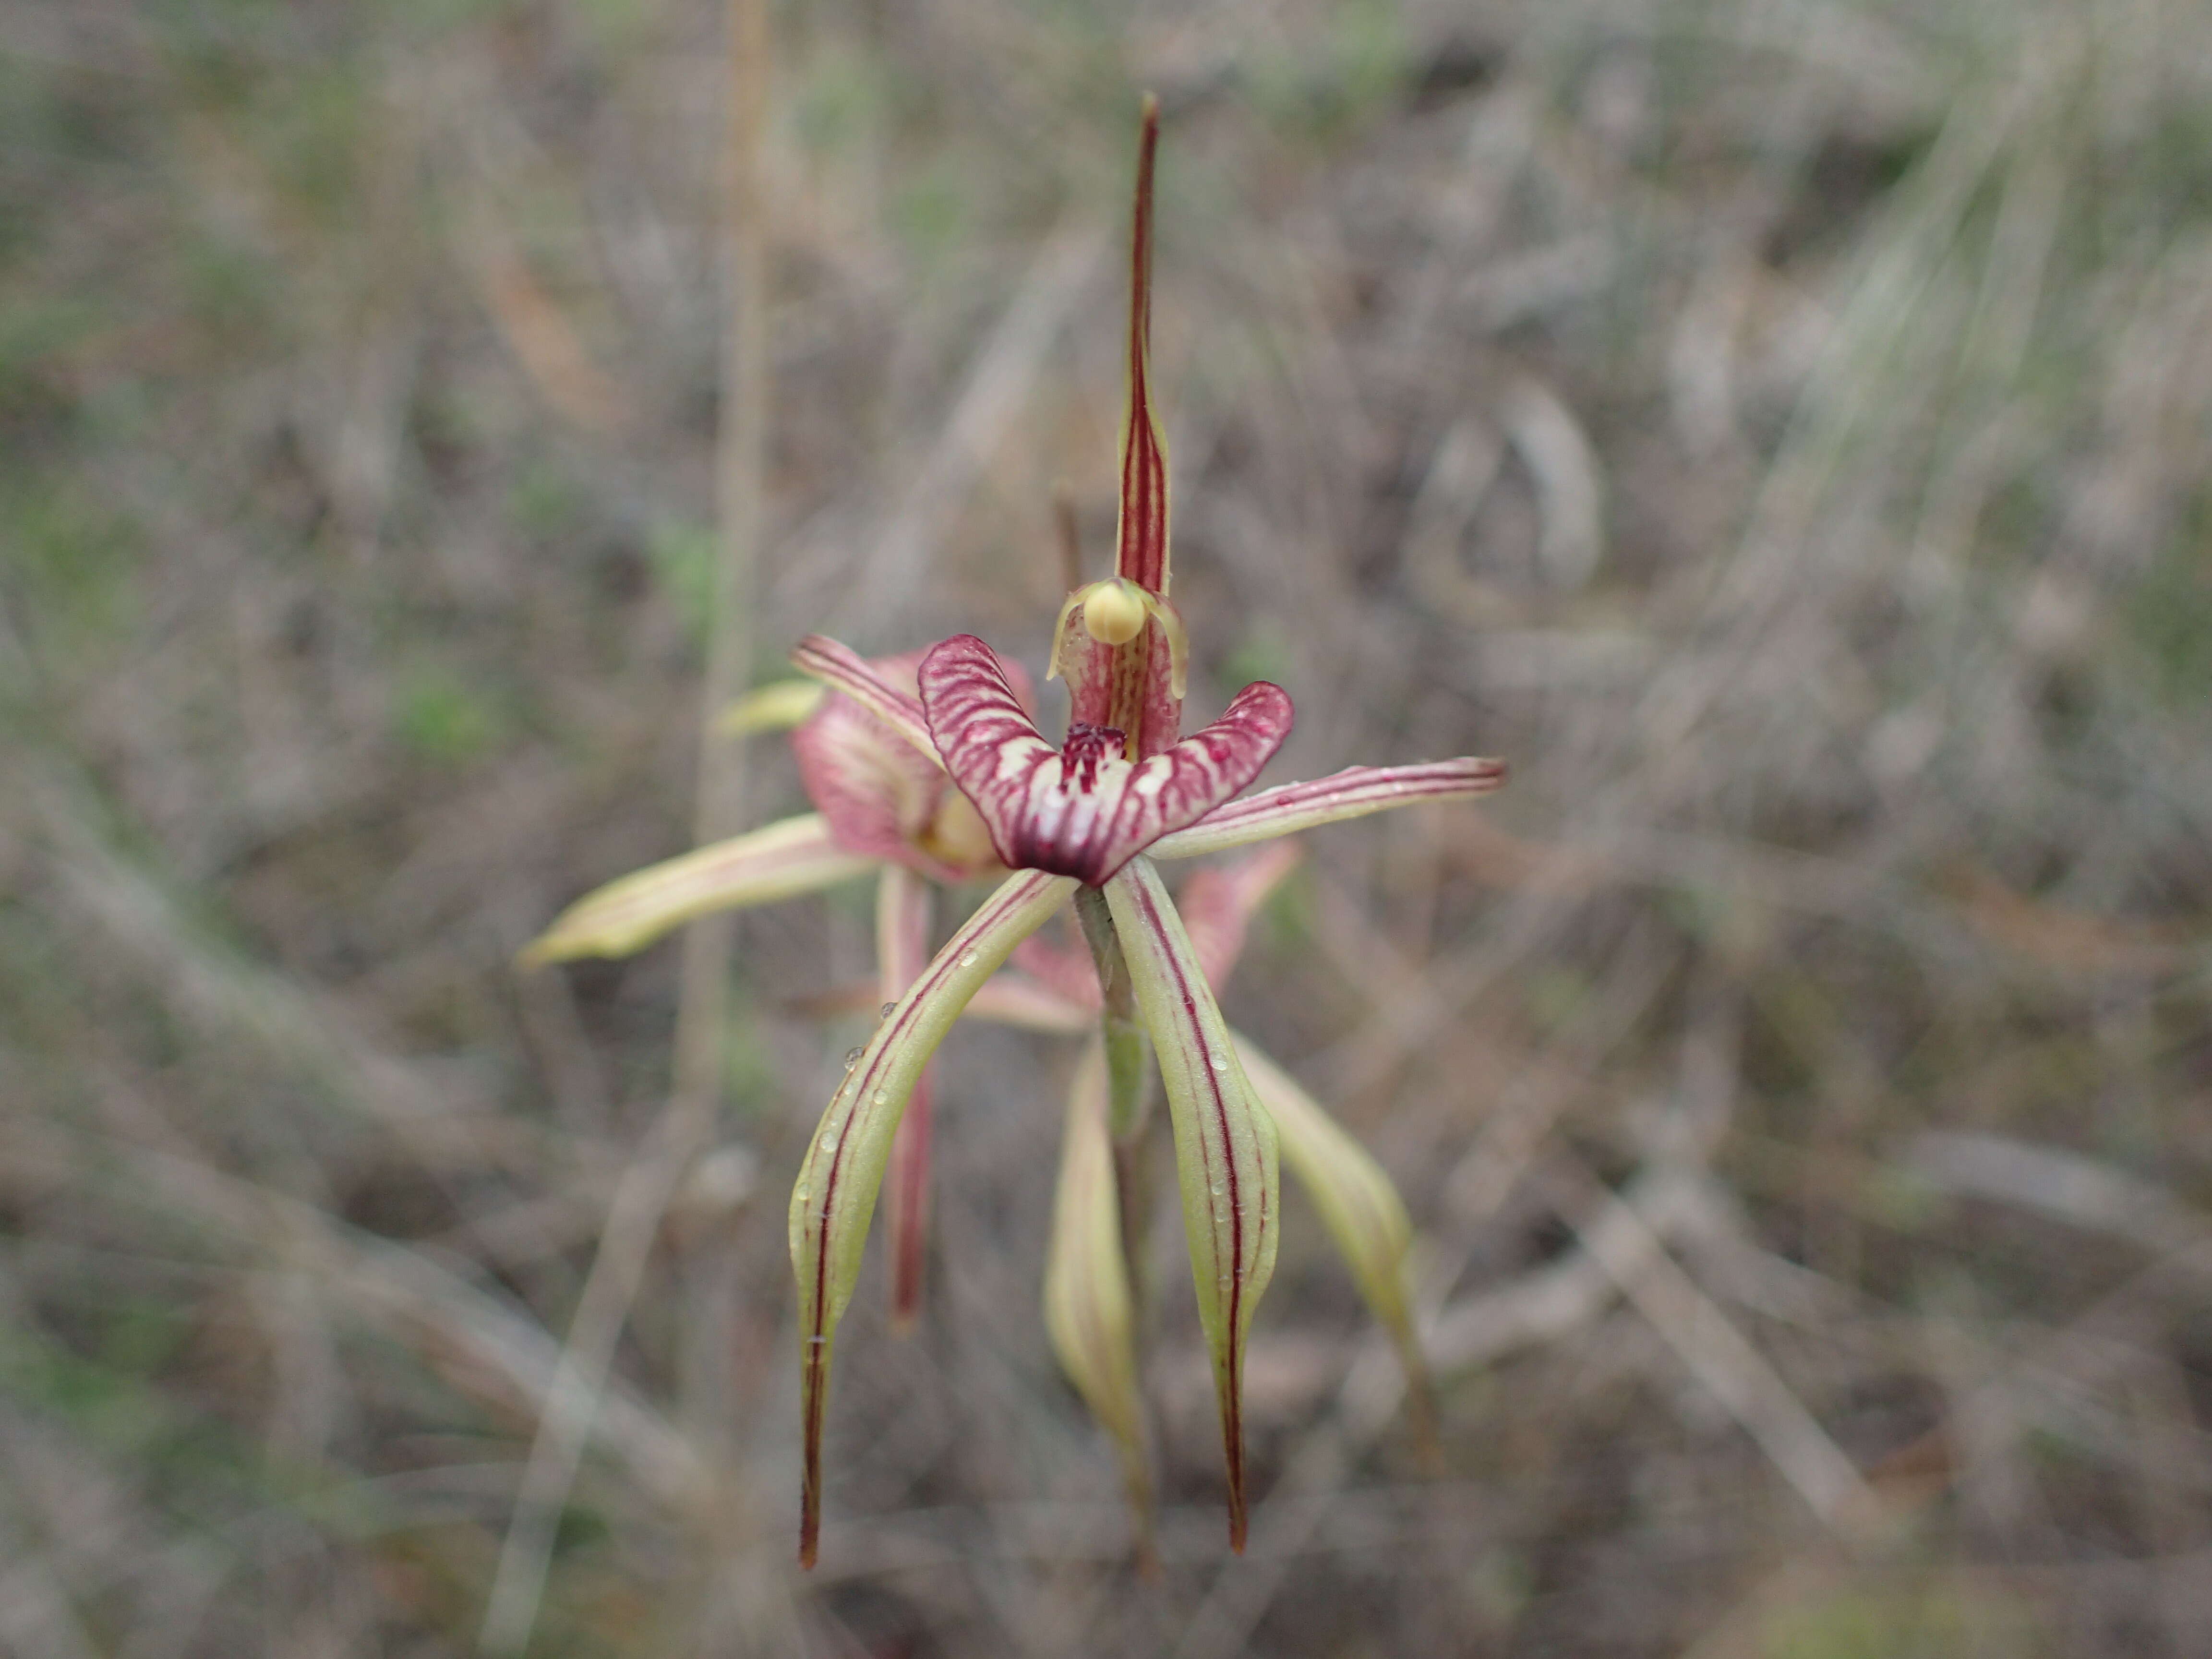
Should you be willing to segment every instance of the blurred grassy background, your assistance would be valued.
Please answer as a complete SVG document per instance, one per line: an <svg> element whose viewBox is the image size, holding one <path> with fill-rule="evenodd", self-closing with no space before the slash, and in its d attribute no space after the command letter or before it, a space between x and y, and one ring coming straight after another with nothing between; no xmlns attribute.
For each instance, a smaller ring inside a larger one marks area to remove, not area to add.
<svg viewBox="0 0 2212 1659"><path fill-rule="evenodd" d="M1094 564L1111 540L1121 223L1137 92L1166 106L1157 326L1198 714L1258 673L1291 690L1301 726L1271 778L1466 751L1507 756L1516 777L1495 803L1322 831L1226 1000L1389 1164L1421 1224L1447 1443L1439 1472L1374 1411L1375 1342L1310 1215L1296 1207L1252 1354L1255 1541L1231 1560L1195 1320L1171 1294L1158 1358L1166 1572L1133 1579L1110 1455L1053 1370L1034 1307L1067 1052L981 1030L947 1049L932 1313L901 1343L866 1284L841 1351L823 1569L799 1578L785 1191L851 1031L799 1006L870 960L860 895L745 917L721 1144L684 1188L647 1273L553 1553L535 1653L2057 1656L2212 1651L2212 14L2168 0L1565 0L1559 4L822 0L776 15L773 460L756 631L764 674L805 630L896 651L969 627L1039 667L1059 588L1048 489L1071 483ZM6 0L0 75L0 1650L29 1658L471 1652L521 1469L613 1186L665 1096L676 952L518 977L510 956L577 893L684 844L712 529L721 18L704 0ZM741 1293L720 1394L686 1385L686 1309L717 1275ZM797 808L788 758L759 744L751 815Z"/></svg>

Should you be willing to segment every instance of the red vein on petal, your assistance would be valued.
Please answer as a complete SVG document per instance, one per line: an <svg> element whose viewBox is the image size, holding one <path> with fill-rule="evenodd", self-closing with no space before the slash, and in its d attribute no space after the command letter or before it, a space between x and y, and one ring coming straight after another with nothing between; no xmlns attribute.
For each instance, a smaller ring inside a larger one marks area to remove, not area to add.
<svg viewBox="0 0 2212 1659"><path fill-rule="evenodd" d="M1321 779L1282 785L1220 806L1194 824L1161 837L1146 850L1156 858L1181 858L1222 850L1382 811L1429 801L1471 798L1492 792L1504 782L1508 769L1503 761L1477 757L1461 758L1396 767L1351 767Z"/></svg>
<svg viewBox="0 0 2212 1659"><path fill-rule="evenodd" d="M854 698L933 761L939 758L918 699L886 678L872 665L844 644L817 634L803 637L792 652L792 662L805 673Z"/></svg>

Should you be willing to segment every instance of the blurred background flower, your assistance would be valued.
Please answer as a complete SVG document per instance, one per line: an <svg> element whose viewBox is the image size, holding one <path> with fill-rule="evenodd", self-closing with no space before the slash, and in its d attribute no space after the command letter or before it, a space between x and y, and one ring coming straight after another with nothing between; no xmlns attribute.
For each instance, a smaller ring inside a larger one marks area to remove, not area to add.
<svg viewBox="0 0 2212 1659"><path fill-rule="evenodd" d="M780 9L763 168L772 404L751 608L761 678L811 629L884 656L972 629L1042 675L1060 581L1049 486L1064 477L1087 557L1113 536L1119 231L1138 90L1165 107L1154 382L1173 452L1194 720L1255 678L1290 687L1304 718L1261 787L1376 755L1506 754L1516 781L1492 803L1324 829L1259 918L1224 1011L1338 1113L1406 1193L1439 1401L1439 1471L1390 1411L1395 1370L1313 1218L1292 1210L1248 1360L1251 1547L1226 1556L1211 1384L1194 1309L1164 1273L1154 1365L1161 1576L1133 1584L1114 1455L1058 1376L1035 1311L1073 1047L976 1027L942 1060L936 1294L914 1340L880 1340L885 1297L864 1281L849 1322L880 1359L840 1382L822 1569L803 1583L788 1559L799 1429L781 1195L866 1015L825 1027L810 998L871 974L874 918L865 884L742 918L714 1114L657 1190L679 951L516 975L510 959L572 897L691 845L702 678L715 615L725 17L704 3L15 0L0 43L0 1649L36 1656L475 1652L502 1554L537 1652L2197 1655L2212 1638L2212 992L2211 26L2190 8L1966 0L1083 5L1001 0ZM642 1238L599 1375L569 1343L611 1211ZM744 824L805 810L793 763L756 744Z"/></svg>

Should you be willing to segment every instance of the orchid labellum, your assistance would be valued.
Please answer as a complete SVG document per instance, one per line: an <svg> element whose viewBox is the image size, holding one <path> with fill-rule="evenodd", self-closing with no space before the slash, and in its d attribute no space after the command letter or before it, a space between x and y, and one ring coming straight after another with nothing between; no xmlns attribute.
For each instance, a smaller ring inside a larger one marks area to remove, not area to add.
<svg viewBox="0 0 2212 1659"><path fill-rule="evenodd" d="M789 1237L800 1303L804 1459L801 1561L813 1563L821 1519L821 1449L835 1334L852 1296L877 1196L890 1180L895 1310L910 1314L918 1291L930 1059L963 1012L1045 1030L1094 1032L1071 1096L1045 1288L1048 1328L1068 1375L1120 1444L1133 1497L1146 1493L1126 1224L1147 1122L1148 1052L1164 1085L1198 1305L1213 1366L1228 1472L1231 1543L1241 1551L1246 1529L1241 1403L1246 1334L1275 1261L1281 1159L1290 1162L1411 1367L1419 1367L1404 1274L1410 1226L1386 1176L1289 1076L1225 1025L1212 988L1236 954L1252 910L1294 860L1274 848L1193 879L1181 914L1157 866L1397 806L1481 795L1503 781L1502 764L1477 757L1397 767L1359 767L1241 797L1291 730L1290 696L1266 682L1244 687L1215 721L1182 734L1188 645L1170 599L1167 459L1149 396L1149 290L1157 111L1146 104L1137 180L1115 574L1071 594L1054 627L1050 671L1069 684L1071 719L1058 745L1038 730L1022 676L977 637L958 635L915 657L869 661L830 640L803 641L793 660L827 690L793 735L817 812L641 871L578 902L532 949L539 959L626 952L708 908L767 901L879 870L879 968L884 1010L810 1139L789 1208ZM929 956L929 886L1003 872L999 887ZM1031 937L1073 902L1089 960ZM739 714L741 723L802 712L792 692L778 687Z"/></svg>

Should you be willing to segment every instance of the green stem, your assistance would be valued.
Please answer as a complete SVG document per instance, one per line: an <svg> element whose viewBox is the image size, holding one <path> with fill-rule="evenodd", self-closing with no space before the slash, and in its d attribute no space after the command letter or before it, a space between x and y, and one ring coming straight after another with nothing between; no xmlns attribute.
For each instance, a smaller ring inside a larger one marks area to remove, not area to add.
<svg viewBox="0 0 2212 1659"><path fill-rule="evenodd" d="M1109 1127L1117 1147L1139 1142L1149 1114L1148 1051L1146 1034L1136 1011L1133 988L1111 915L1101 890L1086 886L1077 890L1076 910L1098 975L1102 997L1102 1020L1109 1080Z"/></svg>

